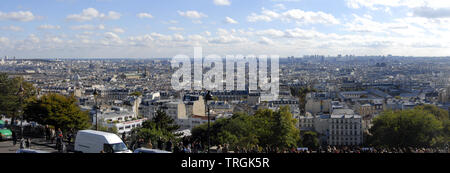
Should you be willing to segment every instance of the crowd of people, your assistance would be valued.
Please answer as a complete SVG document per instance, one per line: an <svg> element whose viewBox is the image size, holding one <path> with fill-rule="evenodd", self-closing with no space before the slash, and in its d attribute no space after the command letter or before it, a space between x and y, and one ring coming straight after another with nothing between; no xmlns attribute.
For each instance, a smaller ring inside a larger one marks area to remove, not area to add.
<svg viewBox="0 0 450 173"><path fill-rule="evenodd" d="M248 148L236 146L231 148L229 144L222 144L224 145L211 146L209 150L210 153L299 153L332 153L336 154L341 153L450 153L448 147L441 148L409 147L373 147L351 146L321 146L317 148L313 149L304 147L305 148L299 148L281 149L278 147L266 147L256 146ZM182 140L182 141L175 143L171 140L164 141L160 139L156 140L156 145L153 144L151 140L146 141L141 138L132 144L132 150L143 147L146 148L163 150L175 153L208 153L208 146L205 145L198 141L191 142Z"/></svg>

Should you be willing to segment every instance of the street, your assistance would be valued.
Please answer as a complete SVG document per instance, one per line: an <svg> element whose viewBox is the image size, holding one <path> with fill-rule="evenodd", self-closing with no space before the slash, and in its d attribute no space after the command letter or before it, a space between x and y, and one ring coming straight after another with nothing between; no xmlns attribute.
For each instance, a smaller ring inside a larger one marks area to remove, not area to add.
<svg viewBox="0 0 450 173"><path fill-rule="evenodd" d="M56 152L58 151L54 149L55 145L56 144L51 144L40 138L32 139L32 140L30 148L31 149L46 151L51 152ZM0 153L15 153L19 148L20 144L18 143L14 146L12 141L10 140L8 141L1 141L0 144Z"/></svg>

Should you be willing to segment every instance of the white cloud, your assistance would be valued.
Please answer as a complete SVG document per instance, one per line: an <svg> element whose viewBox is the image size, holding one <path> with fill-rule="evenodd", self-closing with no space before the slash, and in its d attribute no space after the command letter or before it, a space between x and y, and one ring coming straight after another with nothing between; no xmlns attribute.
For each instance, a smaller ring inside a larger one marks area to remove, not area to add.
<svg viewBox="0 0 450 173"><path fill-rule="evenodd" d="M104 34L104 38L101 42L102 44L107 45L115 45L120 44L122 43L122 39L116 34L112 32L107 32Z"/></svg>
<svg viewBox="0 0 450 173"><path fill-rule="evenodd" d="M270 39L266 37L261 37L261 40L258 42L262 44L271 45L275 43Z"/></svg>
<svg viewBox="0 0 450 173"><path fill-rule="evenodd" d="M231 5L231 2L228 0L215 0L213 1L215 5L222 6L227 6Z"/></svg>
<svg viewBox="0 0 450 173"><path fill-rule="evenodd" d="M148 13L140 13L136 15L137 17L142 19L145 18L151 18L149 19L154 18L152 14Z"/></svg>
<svg viewBox="0 0 450 173"><path fill-rule="evenodd" d="M226 17L225 19L225 23L232 24L237 24L239 23L235 20L229 17Z"/></svg>
<svg viewBox="0 0 450 173"><path fill-rule="evenodd" d="M124 29L120 28L114 28L111 30L115 33L123 33L126 31Z"/></svg>
<svg viewBox="0 0 450 173"><path fill-rule="evenodd" d="M105 29L105 26L103 24L97 25L93 25L87 24L85 25L80 25L72 26L71 29L74 30L101 30Z"/></svg>
<svg viewBox="0 0 450 173"><path fill-rule="evenodd" d="M169 27L168 29L172 31L183 31L184 29L185 28L177 27Z"/></svg>
<svg viewBox="0 0 450 173"><path fill-rule="evenodd" d="M186 17L192 19L198 19L206 17L208 17L208 16L200 12L192 10L193 11L188 11L182 12L184 11L178 11L178 14L181 16Z"/></svg>
<svg viewBox="0 0 450 173"><path fill-rule="evenodd" d="M314 24L318 23L323 24L338 24L340 23L338 19L336 19L333 15L319 11L317 12L308 11L304 11L299 9L294 9L290 10L280 13L273 11L265 9L264 8L260 14L253 13L246 19L250 22L256 22L261 21L270 22L276 19L279 19L283 21L288 22L295 21L296 23L303 24Z"/></svg>
<svg viewBox="0 0 450 173"><path fill-rule="evenodd" d="M81 13L79 14L72 14L67 16L66 19L72 21L76 21L80 22L89 21L96 19L104 19L115 20L120 19L121 15L120 13L113 11L109 11L107 16L103 13L100 13L99 11L94 8L86 8L88 9L83 9Z"/></svg>
<svg viewBox="0 0 450 173"><path fill-rule="evenodd" d="M266 30L263 30L254 32L258 35L260 35L272 37L281 37L285 36L285 33L282 31L274 29L270 29Z"/></svg>
<svg viewBox="0 0 450 173"><path fill-rule="evenodd" d="M18 32L25 30L24 29L20 27L11 25L12 26L6 26L0 27L0 30L4 30Z"/></svg>
<svg viewBox="0 0 450 173"><path fill-rule="evenodd" d="M416 8L420 7L441 8L449 8L450 6L450 1L440 0L347 0L347 6L354 9L363 8L363 7L368 8L372 10L381 10L385 8L383 7L399 7Z"/></svg>
<svg viewBox="0 0 450 173"><path fill-rule="evenodd" d="M28 11L20 11L14 12L4 13L0 11L0 20L10 20L15 21L28 22L36 19L32 12Z"/></svg>
<svg viewBox="0 0 450 173"><path fill-rule="evenodd" d="M49 30L54 29L58 29L62 28L58 25L53 25L43 24L45 25L41 25L37 28L40 29Z"/></svg>
<svg viewBox="0 0 450 173"><path fill-rule="evenodd" d="M420 8L415 8L413 11L413 13L415 16L429 18L449 18L450 16L450 8L440 8L422 7L418 7Z"/></svg>

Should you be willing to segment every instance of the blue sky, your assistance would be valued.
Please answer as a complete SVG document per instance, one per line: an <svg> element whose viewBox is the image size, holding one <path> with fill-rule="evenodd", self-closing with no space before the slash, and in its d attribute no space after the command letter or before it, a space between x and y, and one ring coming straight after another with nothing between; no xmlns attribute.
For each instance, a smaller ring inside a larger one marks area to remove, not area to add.
<svg viewBox="0 0 450 173"><path fill-rule="evenodd" d="M126 0L16 0L14 1L4 1L0 7L0 56L14 56L28 58L40 58L59 57L63 58L88 57L172 57L178 54L192 55L193 46L201 46L206 54L218 54L223 56L229 54L277 54L281 56L299 56L312 54L333 55L341 54L368 55L444 56L450 55L450 42L445 38L450 38L450 2L437 0L262 0Z"/></svg>

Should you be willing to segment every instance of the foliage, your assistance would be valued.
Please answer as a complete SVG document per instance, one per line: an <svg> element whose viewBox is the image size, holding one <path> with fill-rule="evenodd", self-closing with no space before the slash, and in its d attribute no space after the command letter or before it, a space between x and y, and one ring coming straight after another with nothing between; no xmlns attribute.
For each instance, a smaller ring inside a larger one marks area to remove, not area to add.
<svg viewBox="0 0 450 173"><path fill-rule="evenodd" d="M302 133L302 140L301 142L303 147L307 147L313 149L319 147L319 143L318 134L315 132L309 131Z"/></svg>
<svg viewBox="0 0 450 173"><path fill-rule="evenodd" d="M225 119L220 119L211 124L210 133L211 145L228 144L233 148L240 147L251 148L259 146L263 146L285 148L296 147L299 141L300 141L299 130L295 127L296 121L291 115L288 107L281 107L278 111L274 111L267 109L259 110L252 116L241 113L235 113L231 118ZM193 140L200 140L203 144L207 143L207 123L194 128L192 131Z"/></svg>
<svg viewBox="0 0 450 173"><path fill-rule="evenodd" d="M400 111L386 111L374 119L373 127L370 130L372 136L370 140L372 144L377 145L397 147L413 147L442 146L445 141L444 137L449 135L444 133L443 128L443 122L441 121L434 115L428 111L419 107L420 108Z"/></svg>
<svg viewBox="0 0 450 173"><path fill-rule="evenodd" d="M111 133L118 134L118 130L116 126L113 126L110 128L106 126L100 125L102 124L99 124L98 131L108 132ZM91 128L95 129L95 125Z"/></svg>
<svg viewBox="0 0 450 173"><path fill-rule="evenodd" d="M0 114L3 114L14 119L18 118L19 114L19 110L22 110L31 100L35 98L37 91L31 83L25 82L23 78L19 77L13 78L9 78L8 74L2 73L0 75ZM20 96L18 93L21 85L23 89L23 92Z"/></svg>
<svg viewBox="0 0 450 173"><path fill-rule="evenodd" d="M76 99L72 96L67 97L57 94L47 94L38 99L33 100L27 106L24 111L26 121L27 120L36 122L40 124L51 125L64 131L67 131L71 129L80 130L89 128L89 115L87 111L82 111L76 103Z"/></svg>
<svg viewBox="0 0 450 173"><path fill-rule="evenodd" d="M138 91L131 93L130 96L138 96L136 97L142 96L142 93Z"/></svg>
<svg viewBox="0 0 450 173"><path fill-rule="evenodd" d="M156 141L160 139L165 140L175 139L178 135L174 133L180 128L175 122L174 119L167 115L164 111L158 110L156 116L151 120L150 120L143 122L142 127L134 129L133 134L136 134L138 138L142 138L145 142L149 142L147 140Z"/></svg>
<svg viewBox="0 0 450 173"><path fill-rule="evenodd" d="M317 92L317 90L313 88L307 87L302 87L300 88L290 88L291 92L292 95L299 98L299 104L300 112L301 114L305 114L306 99L306 95L309 93L313 92Z"/></svg>

